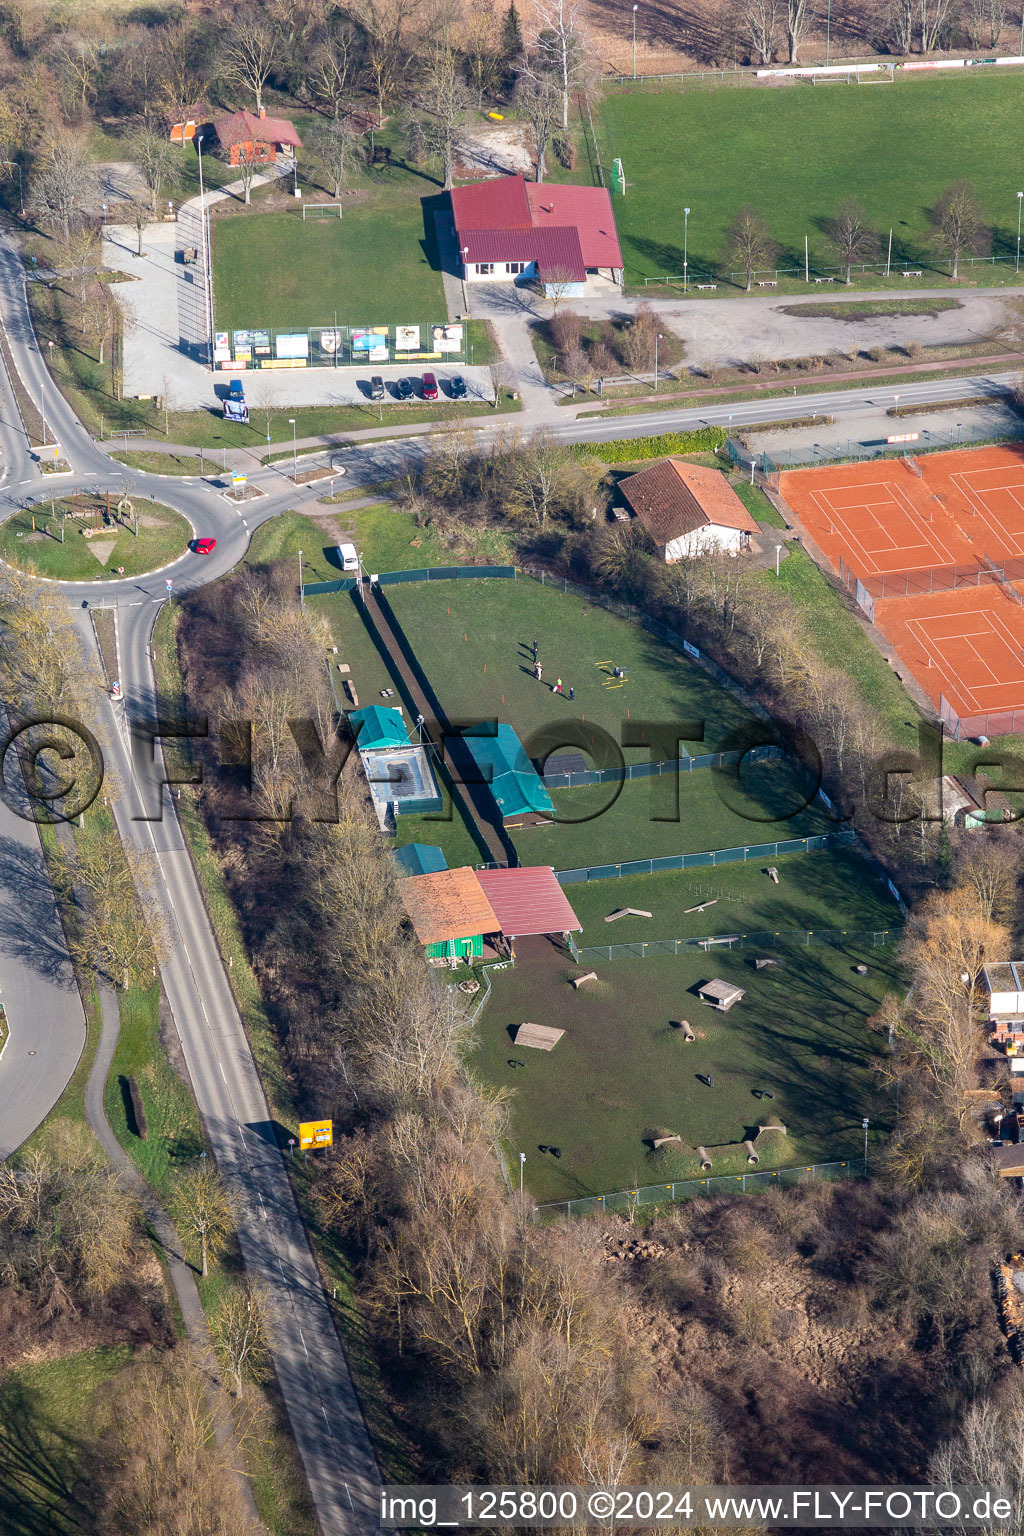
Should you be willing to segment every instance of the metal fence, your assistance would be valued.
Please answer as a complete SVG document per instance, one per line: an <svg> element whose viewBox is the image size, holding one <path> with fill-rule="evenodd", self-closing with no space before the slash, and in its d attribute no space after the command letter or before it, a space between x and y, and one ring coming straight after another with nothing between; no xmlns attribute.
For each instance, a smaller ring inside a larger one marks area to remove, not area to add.
<svg viewBox="0 0 1024 1536"><path fill-rule="evenodd" d="M787 755L780 746L766 745L745 751L738 750L721 753L712 753L652 763L630 764L611 769L548 773L544 772L543 781L547 789L573 788L624 781L737 764L741 762L754 762L785 759Z"/></svg>
<svg viewBox="0 0 1024 1536"><path fill-rule="evenodd" d="M894 937L898 937L898 930L785 930L716 935L696 938L639 941L619 944L578 946L570 933L568 946L576 962L673 956L688 950L708 951L713 948L740 949L751 947L760 949L790 946L808 948L820 945L841 949L850 945L861 947L883 947Z"/></svg>
<svg viewBox="0 0 1024 1536"><path fill-rule="evenodd" d="M534 1208L537 1216L544 1217L603 1215L610 1212L631 1212L641 1205L650 1205L705 1196L762 1192L774 1186L789 1186L807 1181L834 1180L868 1177L867 1158L862 1156L847 1160L730 1175L711 1175L703 1178L654 1184L617 1192L542 1204Z"/></svg>
<svg viewBox="0 0 1024 1536"><path fill-rule="evenodd" d="M844 557L840 558L839 577L848 590L856 592L858 585L873 599L898 598L949 592L960 589L994 584L1005 585L1024 580L1024 556L1010 558L1000 563L975 561L964 565L947 565L859 576L851 570Z"/></svg>
<svg viewBox="0 0 1024 1536"><path fill-rule="evenodd" d="M711 867L792 853L804 853L854 845L857 840L855 831L849 828L834 832L768 843L694 853L672 855L642 860L565 870L555 872L557 880L564 885L683 869Z"/></svg>
<svg viewBox="0 0 1024 1536"><path fill-rule="evenodd" d="M960 716L944 695L940 695L939 715L952 739L957 741L1015 735L1024 732L1024 708L1013 708L970 715Z"/></svg>
<svg viewBox="0 0 1024 1536"><path fill-rule="evenodd" d="M503 566L448 566L379 573L373 573L372 580L381 586L410 582L498 578L503 579L516 579L517 569L514 565ZM306 584L302 586L302 596L320 595L354 590L358 583L356 577L344 577L334 581Z"/></svg>
<svg viewBox="0 0 1024 1536"><path fill-rule="evenodd" d="M994 433L991 427L959 423L947 430L923 429L912 443L888 444L883 440L863 442L851 438L832 444L797 445L787 450L778 450L774 456L761 452L754 456L755 467L767 477L776 476L785 469L830 464L904 458L969 446L1020 440L1024 435L1024 425L1008 422L1005 431ZM990 398L979 395L977 404L958 402L958 408L965 411L994 403ZM948 408L940 399L934 402L934 410L938 412ZM747 430L753 432L759 429L753 423ZM868 376L864 382L869 385L873 382Z"/></svg>

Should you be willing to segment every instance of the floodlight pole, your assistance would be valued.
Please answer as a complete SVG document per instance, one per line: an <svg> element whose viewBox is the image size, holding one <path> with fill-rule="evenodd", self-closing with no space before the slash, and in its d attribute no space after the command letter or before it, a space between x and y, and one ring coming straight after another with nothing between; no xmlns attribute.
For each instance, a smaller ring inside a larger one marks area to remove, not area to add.
<svg viewBox="0 0 1024 1536"><path fill-rule="evenodd" d="M296 429L296 419L290 417L288 420L293 427L293 480L297 479L297 452Z"/></svg>
<svg viewBox="0 0 1024 1536"><path fill-rule="evenodd" d="M636 47L636 25L638 4L633 4L632 10L633 28L633 79L636 80L637 76Z"/></svg>
<svg viewBox="0 0 1024 1536"><path fill-rule="evenodd" d="M302 550L298 550L298 576L300 600L300 606L304 607L304 599L302 573Z"/></svg>
<svg viewBox="0 0 1024 1536"><path fill-rule="evenodd" d="M886 273L887 279L890 275L891 261L892 239L893 230L891 226L889 233Z"/></svg>
<svg viewBox="0 0 1024 1536"><path fill-rule="evenodd" d="M519 1156L520 1160L520 1195L523 1196L524 1168L527 1154L520 1152ZM635 12L636 7L634 7Z"/></svg>
<svg viewBox="0 0 1024 1536"><path fill-rule="evenodd" d="M663 337L662 333L655 332L655 356L654 379L654 391L657 392L658 388L659 375L658 364L658 344Z"/></svg>
<svg viewBox="0 0 1024 1536"><path fill-rule="evenodd" d="M1017 195L1018 205L1018 224L1015 271L1019 274L1020 266L1021 230L1021 220L1022 200L1024 200L1024 192L1018 191Z"/></svg>
<svg viewBox="0 0 1024 1536"><path fill-rule="evenodd" d="M684 207L684 214L684 294L688 289L688 218L690 210L689 207Z"/></svg>
<svg viewBox="0 0 1024 1536"><path fill-rule="evenodd" d="M829 60L830 38L831 6L832 0L828 0L827 22L826 35L826 52L825 65L828 66Z"/></svg>
<svg viewBox="0 0 1024 1536"><path fill-rule="evenodd" d="M865 1117L862 1121L864 1133L864 1162L865 1174L867 1170L868 1146L868 1134L869 1120Z"/></svg>

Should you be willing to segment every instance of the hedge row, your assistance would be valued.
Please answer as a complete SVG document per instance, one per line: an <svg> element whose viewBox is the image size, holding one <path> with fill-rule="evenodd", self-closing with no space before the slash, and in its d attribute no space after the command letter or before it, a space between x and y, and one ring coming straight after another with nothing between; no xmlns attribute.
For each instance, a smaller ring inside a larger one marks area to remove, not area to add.
<svg viewBox="0 0 1024 1536"><path fill-rule="evenodd" d="M573 452L578 456L595 456L607 463L625 463L644 459L664 457L671 454L690 454L714 451L726 441L727 433L722 427L708 426L694 431L667 432L659 435L615 440L598 443L580 443L573 445Z"/></svg>

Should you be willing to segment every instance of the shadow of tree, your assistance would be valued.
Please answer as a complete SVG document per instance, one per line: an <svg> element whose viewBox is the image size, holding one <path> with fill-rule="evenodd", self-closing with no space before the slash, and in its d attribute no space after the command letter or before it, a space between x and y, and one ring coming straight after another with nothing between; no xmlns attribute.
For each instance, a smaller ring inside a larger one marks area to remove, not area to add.
<svg viewBox="0 0 1024 1536"><path fill-rule="evenodd" d="M86 1441L72 1436L45 1412L39 1392L14 1376L0 1387L0 1528L5 1536L56 1536L60 1533L92 1528L92 1502L83 1482L82 1465L95 1449Z"/></svg>
<svg viewBox="0 0 1024 1536"><path fill-rule="evenodd" d="M29 967L42 979L69 988L73 985L73 978L56 913L52 889L38 854L31 848L6 835L0 837L0 881L6 897L0 899L0 950Z"/></svg>

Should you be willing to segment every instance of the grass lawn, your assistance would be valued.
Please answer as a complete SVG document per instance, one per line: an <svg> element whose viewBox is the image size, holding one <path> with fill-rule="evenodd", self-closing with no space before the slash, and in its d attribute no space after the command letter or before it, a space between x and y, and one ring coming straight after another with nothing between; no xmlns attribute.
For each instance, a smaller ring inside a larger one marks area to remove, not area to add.
<svg viewBox="0 0 1024 1536"><path fill-rule="evenodd" d="M797 303L783 306L782 312L788 315L838 319L853 322L883 317L937 316L941 312L962 308L960 301L954 298L894 298L890 299L838 301L827 303Z"/></svg>
<svg viewBox="0 0 1024 1536"><path fill-rule="evenodd" d="M714 751L729 731L747 718L740 704L685 656L671 650L641 628L572 595L523 577L513 581L501 579L390 586L385 593L444 709L451 717L509 720L524 741L539 727L551 724L601 727L619 742L623 727L638 719L670 723L705 719L705 740L687 743L695 753ZM538 683L533 674L532 642L537 638L544 682ZM646 748L625 748L626 761L647 761ZM611 670L615 664L627 672L625 683L615 688ZM556 696L550 689L561 675L564 693ZM569 704L569 685L575 687L575 700Z"/></svg>
<svg viewBox="0 0 1024 1536"><path fill-rule="evenodd" d="M711 270L729 271L727 231L741 203L757 205L783 248L777 266L803 266L804 236L809 235L812 265L839 265L822 228L843 195L860 198L875 229L886 239L893 227L893 261L910 260L928 276L949 273L945 256L936 254L929 223L931 207L954 179L971 181L994 228L994 254L1012 260L1016 239L1016 185L1007 179L1005 145L1012 141L1021 101L1017 79L966 70L957 77L899 81L892 90L858 88L682 91L673 89L609 90L601 106L598 131L605 163L621 155L629 182L629 196L614 200L628 283L683 272L683 203L689 204L688 253L690 278ZM965 268L967 280L992 281L992 268Z"/></svg>
<svg viewBox="0 0 1024 1536"><path fill-rule="evenodd" d="M781 529L786 526L784 520L772 505L762 490L757 485L752 485L743 475L738 478L730 478L728 483L757 522L768 527Z"/></svg>
<svg viewBox="0 0 1024 1536"><path fill-rule="evenodd" d="M129 467L150 473L168 475L197 476L200 472L200 463L197 457L156 451L127 451L111 452L110 457L117 462Z"/></svg>
<svg viewBox="0 0 1024 1536"><path fill-rule="evenodd" d="M165 506L139 498L133 503L139 516L139 534L114 520L88 540L82 531L91 526L91 518L71 518L71 501L66 498L55 501L56 516L51 518L49 505L21 510L0 524L0 557L23 570L58 579L87 581L124 568L125 575L140 575L167 565L182 555L195 532L187 519ZM100 510L106 504L96 497L91 499ZM106 512L99 510L101 525ZM64 541L59 536L63 525Z"/></svg>
<svg viewBox="0 0 1024 1536"><path fill-rule="evenodd" d="M12 1536L60 1536L82 1530L77 1484L98 1431L103 1427L107 1383L130 1360L131 1347L120 1346L81 1351L58 1360L22 1366L9 1373L0 1384L0 1528Z"/></svg>
<svg viewBox="0 0 1024 1536"><path fill-rule="evenodd" d="M829 929L894 931L903 923L901 914L881 880L853 848L783 856L774 861L780 877L778 886L769 881L763 864L754 861L713 868L669 872L568 886L565 891L584 929L575 939L582 946L636 943L658 939L686 939L734 933ZM608 924L604 918L623 906L652 912L652 918L625 917ZM712 903L704 911L686 912L697 903Z"/></svg>
<svg viewBox="0 0 1024 1536"><path fill-rule="evenodd" d="M673 815L671 775L625 782L617 799L610 803L614 785L555 790L552 795L558 821L509 830L523 864L550 864L557 870L623 863L634 860L803 838L836 829L818 808L801 809L806 795L786 763L754 763L744 769L743 786L712 769L702 769L679 776L679 821L653 818Z"/></svg>
<svg viewBox="0 0 1024 1536"><path fill-rule="evenodd" d="M403 196L366 193L362 201L346 201L342 218L302 219L300 208L288 213L251 213L212 220L215 317L219 329L307 327L337 323L342 326L445 323L447 313L433 234L432 213L427 237L422 204L406 185Z"/></svg>
<svg viewBox="0 0 1024 1536"><path fill-rule="evenodd" d="M491 976L494 991L477 1024L480 1041L469 1066L485 1084L512 1092L510 1157L526 1152L526 1185L539 1203L699 1175L696 1157L686 1150L652 1152L644 1142L659 1130L681 1135L684 1149L739 1143L760 1124L782 1122L788 1130L760 1166L786 1166L858 1154L863 1145L862 1116L869 1116L878 1135L886 1131L890 1111L874 1085L869 1062L879 1043L864 1027L895 975L895 947L841 950L824 946L775 950L782 965L756 972L753 951L686 952L676 957L596 963L599 980L576 992L567 982L578 968L547 939L522 943L517 966ZM566 1030L551 1054L513 1047L509 1032L525 1019ZM714 976L743 986L747 996L723 1016L702 1004L692 990ZM714 1157L715 1174L746 1172L745 1157L739 1148ZM699 1038L687 1046L672 1021L688 1018ZM538 1152L542 1144L561 1147L561 1160ZM775 1093L772 1102L754 1098L755 1088ZM870 968L863 978L854 973L860 961ZM697 1077L711 1072L713 1088Z"/></svg>
<svg viewBox="0 0 1024 1536"><path fill-rule="evenodd" d="M169 1197L173 1170L195 1159L204 1148L202 1128L192 1094L171 1067L159 1037L159 987L118 993L121 1018L120 1034L105 1089L104 1104L106 1116L118 1138L154 1189L165 1200ZM128 1078L134 1076L141 1092L148 1125L148 1140L142 1140L135 1132L129 1116Z"/></svg>

